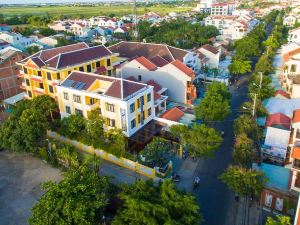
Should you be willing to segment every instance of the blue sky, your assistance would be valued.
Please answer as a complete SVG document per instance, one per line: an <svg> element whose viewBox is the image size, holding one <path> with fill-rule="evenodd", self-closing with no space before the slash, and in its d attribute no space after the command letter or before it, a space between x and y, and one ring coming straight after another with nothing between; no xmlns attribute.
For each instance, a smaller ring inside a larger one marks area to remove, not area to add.
<svg viewBox="0 0 300 225"><path fill-rule="evenodd" d="M102 2L106 1L108 2L111 0L10 0L6 1L4 0L0 0L0 4L22 4L26 3L28 4L45 3L64 3L81 2ZM126 1L124 0L117 0L118 1ZM128 1L129 2L130 0L125 0ZM113 0L113 1L117 1L115 0Z"/></svg>

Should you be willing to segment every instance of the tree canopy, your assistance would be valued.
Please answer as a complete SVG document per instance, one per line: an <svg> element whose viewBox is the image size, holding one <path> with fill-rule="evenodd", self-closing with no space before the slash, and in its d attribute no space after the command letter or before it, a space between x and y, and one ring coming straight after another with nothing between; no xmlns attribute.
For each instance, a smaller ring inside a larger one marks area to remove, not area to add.
<svg viewBox="0 0 300 225"><path fill-rule="evenodd" d="M131 186L125 186L120 194L120 197L123 201L123 207L118 212L112 223L114 225L130 225L139 224L150 225L154 224L161 225L169 224L180 225L187 225L200 224L202 218L199 212L199 207L194 196L178 191L172 181L167 180L155 187L152 182L140 180Z"/></svg>
<svg viewBox="0 0 300 225"><path fill-rule="evenodd" d="M246 134L244 133L237 135L235 142L234 149L234 150L232 154L234 161L239 164L243 166L245 166L250 165L253 161L256 155L255 151L255 147L252 139L248 138Z"/></svg>
<svg viewBox="0 0 300 225"><path fill-rule="evenodd" d="M32 215L29 220L29 223L33 225L74 224L99 224L99 222L102 217L109 198L109 184L106 177L98 177L97 173L89 169L85 164L78 169L69 171L65 176L63 180L57 183L51 182L47 182L42 185L42 187L46 192L32 209Z"/></svg>
<svg viewBox="0 0 300 225"><path fill-rule="evenodd" d="M230 189L242 196L259 196L260 193L263 189L267 181L267 180L263 173L259 171L256 171L237 166L231 166L226 169L226 171L219 177L221 181L225 183Z"/></svg>
<svg viewBox="0 0 300 225"><path fill-rule="evenodd" d="M230 111L230 103L229 101L230 97L230 93L228 89L224 83L218 82L213 82L213 83L209 85L206 91L205 96L202 100L199 105L195 107L196 116L200 119L206 121L221 121L223 120L229 115Z"/></svg>
<svg viewBox="0 0 300 225"><path fill-rule="evenodd" d="M235 135L237 135L246 134L248 138L249 137L254 140L258 140L259 133L258 132L258 126L255 120L252 116L253 115L245 114L241 114L234 122L234 131Z"/></svg>
<svg viewBox="0 0 300 225"><path fill-rule="evenodd" d="M265 225L292 225L290 221L290 218L288 216L284 216L276 215L276 219L271 218L273 217L269 217L268 216L267 221Z"/></svg>
<svg viewBox="0 0 300 225"><path fill-rule="evenodd" d="M234 57L232 63L230 64L228 70L229 68L230 73L234 75L235 76L241 75L247 73L247 72L251 72L252 68L251 65L251 61L244 59L236 57Z"/></svg>

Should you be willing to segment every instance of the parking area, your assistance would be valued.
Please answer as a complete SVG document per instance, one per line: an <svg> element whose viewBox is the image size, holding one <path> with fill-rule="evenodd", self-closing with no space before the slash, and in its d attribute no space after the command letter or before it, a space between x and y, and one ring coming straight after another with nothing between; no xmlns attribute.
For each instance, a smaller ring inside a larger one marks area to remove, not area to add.
<svg viewBox="0 0 300 225"><path fill-rule="evenodd" d="M0 225L22 225L27 224L27 220L30 215L30 210L37 200L42 196L43 192L40 188L41 183L49 180L56 181L60 180L62 177L59 169L51 167L51 166L39 159L25 154L19 154L7 151L0 151Z"/></svg>

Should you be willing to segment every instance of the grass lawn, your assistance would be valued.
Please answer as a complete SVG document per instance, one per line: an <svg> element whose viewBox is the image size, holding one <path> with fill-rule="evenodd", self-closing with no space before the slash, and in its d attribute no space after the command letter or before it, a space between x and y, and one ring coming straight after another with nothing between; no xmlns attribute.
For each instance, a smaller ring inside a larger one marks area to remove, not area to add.
<svg viewBox="0 0 300 225"><path fill-rule="evenodd" d="M131 14L133 10L132 9L132 5L125 4L123 5L116 5L108 6L110 5L90 6L50 6L34 7L30 6L26 7L4 7L0 8L0 13L6 17L25 15L30 15L43 16L47 14L52 15L60 15L60 14L72 16L81 15L88 17L98 15L108 15L112 13L117 16L121 16L127 14ZM142 6L137 8L138 14L143 14L147 12L153 11L158 13L164 15L170 12L183 12L191 10L193 8L190 6L180 6L160 4L161 5L156 5L148 7Z"/></svg>

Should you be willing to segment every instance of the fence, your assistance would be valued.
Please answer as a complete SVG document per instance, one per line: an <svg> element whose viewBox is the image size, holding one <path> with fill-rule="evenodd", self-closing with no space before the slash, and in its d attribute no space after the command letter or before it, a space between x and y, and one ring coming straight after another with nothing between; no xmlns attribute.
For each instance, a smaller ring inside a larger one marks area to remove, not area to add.
<svg viewBox="0 0 300 225"><path fill-rule="evenodd" d="M47 135L48 137L64 143L69 144L81 150L91 154L95 154L101 158L105 160L113 163L125 168L129 169L147 177L153 179L156 177L156 173L154 169L145 166L133 161L129 160L125 158L119 158L115 156L100 149L95 149L91 146L89 146L75 140L72 140L63 136L59 135L58 133L50 131L47 131Z"/></svg>

